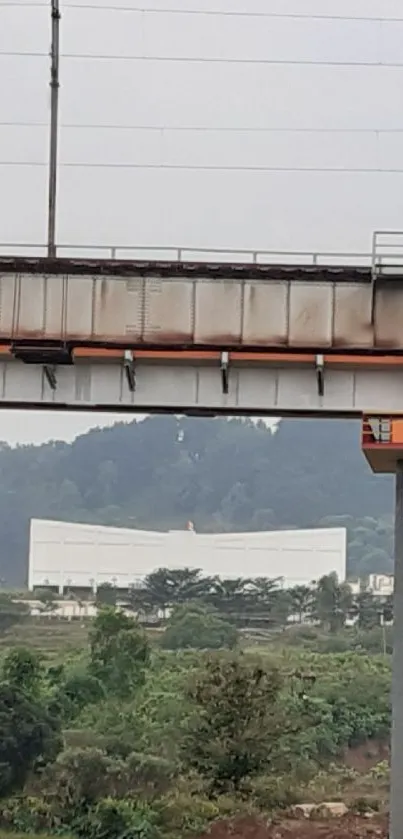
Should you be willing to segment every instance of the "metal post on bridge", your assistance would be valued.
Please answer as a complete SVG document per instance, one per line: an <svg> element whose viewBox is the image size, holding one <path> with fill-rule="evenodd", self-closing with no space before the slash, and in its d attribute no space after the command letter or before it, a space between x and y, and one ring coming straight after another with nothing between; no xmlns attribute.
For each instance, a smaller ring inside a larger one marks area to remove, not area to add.
<svg viewBox="0 0 403 839"><path fill-rule="evenodd" d="M391 780L390 803L390 839L403 839L403 459L396 462L395 513L395 556L394 579L394 603L393 634L394 638L392 672L392 723L391 746Z"/></svg>
<svg viewBox="0 0 403 839"><path fill-rule="evenodd" d="M60 19L59 0L51 0L51 49L50 53L51 57L50 82L51 94L51 108L49 150L49 176L48 199L48 238L47 251L48 257L52 258L56 257L56 208L57 186L58 117L59 89L59 37Z"/></svg>

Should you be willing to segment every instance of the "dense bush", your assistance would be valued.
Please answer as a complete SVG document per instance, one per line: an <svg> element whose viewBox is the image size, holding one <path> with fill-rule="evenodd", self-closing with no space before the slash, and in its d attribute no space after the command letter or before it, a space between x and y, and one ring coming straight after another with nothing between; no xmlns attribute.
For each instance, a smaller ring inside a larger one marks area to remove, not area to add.
<svg viewBox="0 0 403 839"><path fill-rule="evenodd" d="M169 619L161 641L161 646L168 650L188 649L213 650L223 648L232 648L236 646L238 639L238 632L232 624L225 620L214 610L203 608L194 604L177 608Z"/></svg>
<svg viewBox="0 0 403 839"><path fill-rule="evenodd" d="M362 630L324 635L324 630L300 627L289 634L306 644L319 646L342 639L358 647L339 653L314 652L309 648L274 642L267 648L223 650L202 653L197 649L165 651L157 641L153 649L136 621L108 607L102 610L90 633L88 651L48 667L24 648L5 655L0 689L0 828L29 833L70 834L81 839L180 839L201 834L214 819L247 811L266 812L289 807L308 795L316 801L322 790L338 796L346 783L354 783L336 767L345 750L373 739L387 742L390 724L390 663L387 656L367 655L358 642L370 634ZM192 606L178 610L170 625L187 617L217 621L217 614L209 608ZM367 784L379 787L387 782L387 766L367 776ZM351 800L360 796L359 786L349 792ZM63 742L60 727L67 724Z"/></svg>

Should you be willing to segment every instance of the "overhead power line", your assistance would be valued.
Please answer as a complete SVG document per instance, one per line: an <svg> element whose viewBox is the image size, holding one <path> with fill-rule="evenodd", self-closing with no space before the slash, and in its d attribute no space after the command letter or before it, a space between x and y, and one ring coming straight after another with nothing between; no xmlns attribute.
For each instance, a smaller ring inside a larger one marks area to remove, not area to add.
<svg viewBox="0 0 403 839"><path fill-rule="evenodd" d="M403 128L389 128L367 127L346 128L336 127L327 128L323 127L311 127L303 126L299 127L281 126L232 126L180 125L176 126L158 125L142 125L118 123L61 123L59 127L64 130L106 130L134 132L149 132L161 134L170 133L206 133L245 134L278 134L282 133L295 134L334 134L338 135L345 134L376 135L403 134ZM49 128L49 122L37 121L0 120L0 127L19 128Z"/></svg>
<svg viewBox="0 0 403 839"><path fill-rule="evenodd" d="M145 8L140 6L118 5L95 3L67 2L63 4L63 9L73 9L93 11L107 11L127 13L138 13L144 15L156 15L160 14L227 18L256 18L304 20L357 21L381 23L403 22L403 17L392 16L384 17L377 15L365 15L361 16L344 14L315 14L268 12L261 11L205 9L155 8L157 7ZM1 0L0 7L48 7L46 3L33 0L29 2L14 2L14 0Z"/></svg>
<svg viewBox="0 0 403 839"><path fill-rule="evenodd" d="M340 175L344 173L385 174L403 174L403 168L355 167L300 167L248 166L204 164L156 164L126 163L98 163L90 161L72 162L67 161L59 163L59 168L130 170L213 171L217 172L294 173L336 173ZM43 161L30 161L0 160L0 167L21 167L44 168L49 164Z"/></svg>
<svg viewBox="0 0 403 839"><path fill-rule="evenodd" d="M363 67L372 68L403 68L403 61L396 62L378 61L315 60L311 59L269 59L241 58L177 56L148 55L142 56L134 55L67 53L62 53L61 58L68 60L97 61L114 61L123 62L127 61L172 63L242 65L300 66L321 66L355 68ZM48 58L48 54L44 52L16 51L0 51L0 57L15 57Z"/></svg>
<svg viewBox="0 0 403 839"><path fill-rule="evenodd" d="M335 14L329 15L321 14L286 13L255 11L202 9L158 8L147 8L135 6L82 3L68 2L63 4L63 8L87 10L93 10L136 13L155 15L161 14L189 16L243 18L305 20L355 21L374 22L378 23L387 22L403 22L403 17L392 16L386 17L372 15L356 16L358 15Z"/></svg>
<svg viewBox="0 0 403 839"><path fill-rule="evenodd" d="M186 16L252 18L265 19L316 20L345 21L359 21L380 23L385 22L403 22L403 17L392 16L388 17L382 17L378 15L366 15L362 16L341 14L333 14L329 15L323 14L283 13L275 12L231 10L198 9L162 8L147 8L135 6L115 5L94 3L68 2L63 4L64 8L123 12L130 12L154 15L158 14L181 15Z"/></svg>

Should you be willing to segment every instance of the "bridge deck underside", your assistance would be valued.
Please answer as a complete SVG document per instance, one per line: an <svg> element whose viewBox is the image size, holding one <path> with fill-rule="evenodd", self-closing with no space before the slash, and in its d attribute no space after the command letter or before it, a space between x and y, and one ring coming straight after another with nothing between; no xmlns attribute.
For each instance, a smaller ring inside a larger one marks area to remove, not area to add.
<svg viewBox="0 0 403 839"><path fill-rule="evenodd" d="M314 367L300 366L287 367L268 365L229 365L224 385L223 373L218 364L135 363L130 375L124 365L117 363L80 363L68 366L55 366L50 369L45 366L28 364L17 361L2 361L0 365L0 407L28 407L76 410L94 410L150 413L163 412L197 414L297 416L361 416L363 412L384 413L398 413L403 410L403 366L387 369L365 368L352 366L347 369L325 368L321 382Z"/></svg>

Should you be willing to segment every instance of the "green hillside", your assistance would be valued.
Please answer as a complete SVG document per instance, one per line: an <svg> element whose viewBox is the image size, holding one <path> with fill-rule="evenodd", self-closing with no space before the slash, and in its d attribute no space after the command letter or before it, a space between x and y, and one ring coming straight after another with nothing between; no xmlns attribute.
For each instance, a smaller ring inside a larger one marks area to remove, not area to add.
<svg viewBox="0 0 403 839"><path fill-rule="evenodd" d="M393 483L389 477L373 476L360 451L359 423L331 421L283 421L275 435L262 423L255 424L247 420L205 419L179 419L159 416L88 433L70 444L58 442L12 449L5 444L0 447L0 574L6 585L21 585L26 577L29 521L31 516L155 529L182 528L190 518L198 531L248 530L342 524L349 529L349 569L352 574L392 571L393 539L392 527Z"/></svg>

